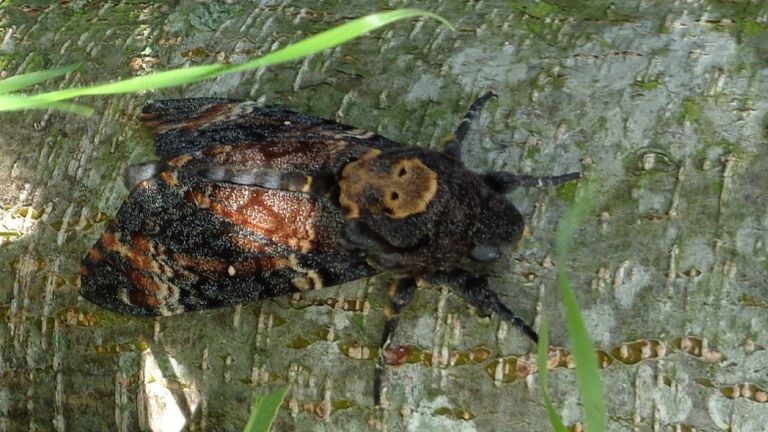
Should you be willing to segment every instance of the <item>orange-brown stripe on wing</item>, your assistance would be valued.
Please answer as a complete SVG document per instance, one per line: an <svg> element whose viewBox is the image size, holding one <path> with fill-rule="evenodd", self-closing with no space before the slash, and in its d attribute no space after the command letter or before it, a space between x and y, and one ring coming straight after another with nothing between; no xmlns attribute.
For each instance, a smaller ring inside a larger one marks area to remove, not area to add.
<svg viewBox="0 0 768 432"><path fill-rule="evenodd" d="M298 252L307 252L316 246L318 221L323 215L324 209L318 200L304 194L295 193L251 187L224 187L216 185L210 185L206 194L210 211L238 226L268 239L272 244L279 245ZM266 245L251 241L246 238L232 238L234 242L253 251L262 252Z"/></svg>
<svg viewBox="0 0 768 432"><path fill-rule="evenodd" d="M91 249L81 265L82 294L87 298L105 307L135 314L145 314L152 310L154 314L167 315L181 312L185 309L178 303L179 288L168 280L178 275L164 263L164 257L152 240L141 234L137 233L124 241L120 233L115 231L114 222L102 236L95 246ZM110 292L103 292L104 288L99 286L98 280L103 281L104 276L110 278L110 283L120 279L125 282L112 287Z"/></svg>

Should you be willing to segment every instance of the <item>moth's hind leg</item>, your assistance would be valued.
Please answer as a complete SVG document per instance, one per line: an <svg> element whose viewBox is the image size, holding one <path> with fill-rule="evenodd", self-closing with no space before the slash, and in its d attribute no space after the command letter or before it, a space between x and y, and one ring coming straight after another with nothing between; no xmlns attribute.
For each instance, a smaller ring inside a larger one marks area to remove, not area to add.
<svg viewBox="0 0 768 432"><path fill-rule="evenodd" d="M448 286L462 294L468 303L476 308L480 314L485 314L494 313L515 327L529 338L535 343L538 343L538 335L533 328L520 318L501 301L496 293L489 288L487 278L480 276L476 276L464 270L454 270L450 272L430 275L424 278L431 283Z"/></svg>
<svg viewBox="0 0 768 432"><path fill-rule="evenodd" d="M461 159L461 145L467 134L471 123L489 99L497 97L496 92L489 91L477 99L470 107L468 111L457 126L451 138L445 145L444 151L442 152L459 160Z"/></svg>
<svg viewBox="0 0 768 432"><path fill-rule="evenodd" d="M399 314L413 299L416 289L416 280L412 277L407 277L401 279L389 289L390 302L389 306L385 309L385 323L384 330L379 347L379 354L374 373L373 394L375 406L381 406L381 401L382 381L385 367L387 350L391 343L398 324Z"/></svg>

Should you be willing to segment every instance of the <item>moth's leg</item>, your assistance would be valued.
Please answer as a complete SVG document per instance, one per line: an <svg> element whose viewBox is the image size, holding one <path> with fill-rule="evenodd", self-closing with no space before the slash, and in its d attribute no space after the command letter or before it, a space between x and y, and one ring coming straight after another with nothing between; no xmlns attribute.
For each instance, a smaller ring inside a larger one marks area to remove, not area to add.
<svg viewBox="0 0 768 432"><path fill-rule="evenodd" d="M416 280L412 277L401 278L395 285L394 283L389 292L390 300L390 304L385 310L385 323L384 330L379 348L379 354L374 373L373 391L374 405L381 406L381 398L382 382L386 360L386 351L390 345L397 327L400 312L410 303L414 296L416 289Z"/></svg>
<svg viewBox="0 0 768 432"><path fill-rule="evenodd" d="M490 98L497 97L496 92L490 91L479 97L474 103L473 103L456 128L451 138L446 144L443 153L451 156L459 160L461 159L461 145L468 132L471 123L482 108Z"/></svg>
<svg viewBox="0 0 768 432"><path fill-rule="evenodd" d="M570 181L582 178L581 173L577 172L554 176L540 176L518 175L506 172L490 172L485 174L484 179L486 183L493 189L500 193L506 193L518 187L536 187L555 186Z"/></svg>
<svg viewBox="0 0 768 432"><path fill-rule="evenodd" d="M431 283L448 286L462 294L469 304L477 308L480 314L495 313L502 319L508 322L523 333L534 342L538 344L538 336L534 329L520 318L501 301L496 293L489 288L487 278L480 276L476 276L464 270L459 269L449 272L430 275L424 278Z"/></svg>

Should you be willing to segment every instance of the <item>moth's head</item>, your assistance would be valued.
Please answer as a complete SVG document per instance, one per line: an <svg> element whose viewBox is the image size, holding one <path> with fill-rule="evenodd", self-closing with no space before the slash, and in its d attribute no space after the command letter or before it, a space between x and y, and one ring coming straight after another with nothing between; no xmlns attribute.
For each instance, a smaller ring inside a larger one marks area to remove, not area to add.
<svg viewBox="0 0 768 432"><path fill-rule="evenodd" d="M493 261L499 258L503 250L516 243L521 239L525 226L524 218L508 198L500 191L496 190L490 185L486 183L484 176L475 176L479 180L475 185L474 192L480 197L476 219L473 224L472 244L467 257L475 261L484 262Z"/></svg>

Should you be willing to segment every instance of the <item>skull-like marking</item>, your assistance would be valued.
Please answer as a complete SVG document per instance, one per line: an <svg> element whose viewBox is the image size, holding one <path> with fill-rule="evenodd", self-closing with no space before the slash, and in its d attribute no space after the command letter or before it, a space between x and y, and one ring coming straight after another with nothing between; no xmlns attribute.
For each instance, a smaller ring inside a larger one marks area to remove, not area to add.
<svg viewBox="0 0 768 432"><path fill-rule="evenodd" d="M392 219L402 219L412 215L424 212L437 193L438 185L438 174L416 157L405 157L391 163L382 159L380 150L372 149L356 160L347 164L343 170L339 185L340 191L339 202L347 217L351 219L357 218L364 214L372 214L383 212Z"/></svg>

